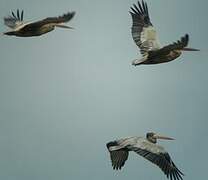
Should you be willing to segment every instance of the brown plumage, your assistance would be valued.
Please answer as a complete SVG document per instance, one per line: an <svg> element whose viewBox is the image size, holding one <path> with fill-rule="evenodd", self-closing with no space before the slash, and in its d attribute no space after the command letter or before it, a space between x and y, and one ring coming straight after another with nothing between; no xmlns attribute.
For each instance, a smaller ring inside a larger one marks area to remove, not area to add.
<svg viewBox="0 0 208 180"><path fill-rule="evenodd" d="M28 23L23 21L23 11L21 11L21 16L19 10L17 10L17 15L14 14L14 12L12 12L12 16L5 17L4 20L5 25L6 25L12 29L12 31L5 32L4 34L7 35L12 35L22 37L24 37L39 36L43 34L47 33L55 29L55 27L59 27L71 29L72 28L63 24L69 21L74 17L75 13L76 12L69 12L61 16L55 17L49 17L39 21L32 22L28 22Z"/></svg>
<svg viewBox="0 0 208 180"><path fill-rule="evenodd" d="M175 140L171 138L164 136L158 135L152 132L150 132L146 134L146 138L144 137L131 137L120 139L113 141L107 143L106 145L108 150L110 154L111 163L114 170L121 170L127 160L130 152L132 151L143 157L152 163L158 166L163 172L170 180L182 180L183 173L178 169L172 160L168 152L161 146L157 144L157 139Z"/></svg>
<svg viewBox="0 0 208 180"><path fill-rule="evenodd" d="M168 62L173 60L180 56L182 53L182 51L199 51L198 49L188 48L186 48L188 44L189 39L189 35L187 33L185 36L181 37L181 39L176 42L166 46L162 47L161 46L159 42L155 28L153 26L149 15L147 3L146 3L142 0L141 4L138 0L138 6L134 4L131 8L130 15L131 13L133 23L132 28L132 37L136 44L140 49L141 54L143 55L143 59L137 59L132 62L133 65L148 64L155 64Z"/></svg>

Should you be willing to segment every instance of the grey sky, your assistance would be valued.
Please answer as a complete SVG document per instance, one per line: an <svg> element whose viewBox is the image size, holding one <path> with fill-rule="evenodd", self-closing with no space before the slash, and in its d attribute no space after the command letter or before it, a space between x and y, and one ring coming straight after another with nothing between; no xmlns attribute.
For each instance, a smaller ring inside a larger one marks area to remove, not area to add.
<svg viewBox="0 0 208 180"><path fill-rule="evenodd" d="M185 53L175 61L165 64L150 66L131 67L131 61L141 56L130 35L131 18L128 12L130 7L137 0L107 0L103 1L99 0L34 0L1 0L0 17L4 17L17 8L25 10L25 20L36 20L50 16L60 15L68 11L76 11L76 15L70 23L76 30L59 29L40 37L32 38L0 37L0 50L1 54L0 67L0 142L1 146L0 155L0 180L80 180L84 179L95 180L124 180L129 179L152 180L167 179L158 168L132 152L122 171L118 172L112 170L108 152L105 145L108 141L127 136L138 135L144 135L148 131L153 131L176 138L174 142L160 142L169 152L175 163L185 174L184 180L206 179L208 145L207 140L208 133L207 129L208 105L208 75L207 46L208 38L207 11L208 1L204 0L195 1L191 0L147 0L152 22L157 29L161 43L166 44L177 40L187 32L190 36L190 47L205 49L201 52L191 53ZM2 21L0 28L1 33L7 30Z"/></svg>

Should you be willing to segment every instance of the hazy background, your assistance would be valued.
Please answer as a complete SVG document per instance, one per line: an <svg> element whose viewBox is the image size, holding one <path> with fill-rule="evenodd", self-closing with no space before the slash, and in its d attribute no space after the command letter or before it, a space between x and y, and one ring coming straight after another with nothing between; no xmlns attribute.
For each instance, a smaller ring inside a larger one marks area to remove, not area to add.
<svg viewBox="0 0 208 180"><path fill-rule="evenodd" d="M124 180L128 179L151 180L163 180L167 179L157 167L135 154L131 153L124 169L118 172L112 170L108 152L105 146L106 142L122 137L135 135L142 136L149 130L173 137L177 140L170 142L160 142L168 151L176 164L185 174L184 180L207 179L208 123L208 58L208 49L207 0L173 0L147 0L152 22L158 30L159 36L162 44L166 44L177 40L187 32L190 36L190 47L205 49L201 52L191 53L185 53L175 61L166 64L132 67L130 61L141 56L131 37L130 29L132 21L128 12L135 0L44 0L0 0L0 17L4 17L17 8L25 10L25 20L37 20L50 16L60 15L68 11L77 11L74 19L69 23L75 30L58 29L40 37L31 38L5 37L0 37L0 51L1 55L0 64L0 179L5 180L103 180ZM0 32L8 30L1 21Z"/></svg>

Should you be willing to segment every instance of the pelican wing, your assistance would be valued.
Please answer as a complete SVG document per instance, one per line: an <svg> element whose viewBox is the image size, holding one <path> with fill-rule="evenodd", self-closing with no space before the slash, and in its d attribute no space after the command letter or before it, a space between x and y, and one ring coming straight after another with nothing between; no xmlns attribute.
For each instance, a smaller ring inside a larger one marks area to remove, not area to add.
<svg viewBox="0 0 208 180"><path fill-rule="evenodd" d="M143 141L143 142L138 143L131 147L131 150L142 156L151 162L157 165L164 173L167 177L168 178L170 177L171 180L182 180L183 173L177 168L169 155L164 149L164 148L158 145L151 143L147 141Z"/></svg>
<svg viewBox="0 0 208 180"><path fill-rule="evenodd" d="M138 6L137 6L134 4L131 8L130 15L131 13L133 23L132 28L131 30L133 39L138 47L139 47L142 55L146 54L151 50L156 50L160 48L160 45L158 40L156 31L152 24L150 20L147 4L142 0L142 2L141 4L138 0Z"/></svg>
<svg viewBox="0 0 208 180"><path fill-rule="evenodd" d="M189 36L190 35L186 34L182 37L181 36L181 40L178 40L178 41L166 46L165 46L157 51L156 52L152 52L149 54L154 53L160 54L162 55L169 54L170 51L177 50L181 50L188 45L189 40Z"/></svg>
<svg viewBox="0 0 208 180"><path fill-rule="evenodd" d="M76 12L68 12L68 13L61 15L63 16L53 17L49 17L42 20L31 23L26 26L30 26L27 28L34 28L43 26L49 24L59 24L64 23L69 21L74 17L75 13Z"/></svg>
<svg viewBox="0 0 208 180"><path fill-rule="evenodd" d="M124 166L125 162L128 158L129 153L127 149L121 149L113 151L110 150L111 145L112 146L116 146L119 144L115 141L107 143L107 145L106 145L110 153L110 156L112 164L113 169L117 169L116 170L120 169Z"/></svg>
<svg viewBox="0 0 208 180"><path fill-rule="evenodd" d="M12 13L13 14L7 17L4 17L4 24L9 27L13 29L17 29L19 27L24 24L23 19L23 13L25 12L21 11L21 15L18 9L17 11L17 12L16 16L13 11Z"/></svg>

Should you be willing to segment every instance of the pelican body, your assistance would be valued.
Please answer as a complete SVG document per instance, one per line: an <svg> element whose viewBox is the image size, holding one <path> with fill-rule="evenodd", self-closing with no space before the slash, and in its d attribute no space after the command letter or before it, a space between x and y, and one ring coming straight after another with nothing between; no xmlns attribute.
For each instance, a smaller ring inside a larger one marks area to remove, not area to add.
<svg viewBox="0 0 208 180"><path fill-rule="evenodd" d="M24 27L17 31L11 31L3 33L6 35L10 35L11 37L11 35L15 36L24 37L41 36L39 35L45 34L55 29L56 28L52 25L48 25L39 27L32 28Z"/></svg>
<svg viewBox="0 0 208 180"><path fill-rule="evenodd" d="M117 170L121 169L124 165L128 157L130 151L133 151L142 156L151 162L155 164L163 171L166 176L172 180L182 180L183 173L179 170L171 159L171 158L166 150L161 146L156 144L157 143L157 139L160 139L173 140L173 138L158 135L152 132L150 132L146 134L146 138L142 137L130 137L113 141L109 142L106 144L108 151L109 151L113 169Z"/></svg>
<svg viewBox="0 0 208 180"><path fill-rule="evenodd" d="M26 37L39 36L45 34L55 29L55 27L59 27L71 29L72 28L63 24L71 20L75 14L75 12L69 12L61 16L57 17L49 17L39 21L31 22L24 22L23 19L23 11L21 11L21 15L18 9L16 16L13 11L12 14L13 15L4 18L4 22L8 27L12 29L12 31L9 31L2 34L13 36Z"/></svg>
<svg viewBox="0 0 208 180"><path fill-rule="evenodd" d="M13 31L5 32L4 34L6 35L13 36L26 37L39 36L43 34L45 34L49 32L54 30L55 28L55 27L51 25L46 25L48 26L44 26L36 28L30 28L32 29L27 28L23 28L17 31Z"/></svg>
<svg viewBox="0 0 208 180"><path fill-rule="evenodd" d="M157 33L150 20L147 4L142 0L141 4L138 0L138 5L134 4L131 8L130 15L131 13L133 24L131 30L133 39L136 44L140 49L140 51L142 55L142 59L137 59L132 62L133 63L131 64L136 66L142 64L156 64L163 63L175 60L177 58L182 54L182 51L199 51L199 49L189 48L187 48L189 40L189 36L190 35L186 34L179 40L178 41L163 47L161 46L158 38Z"/></svg>

